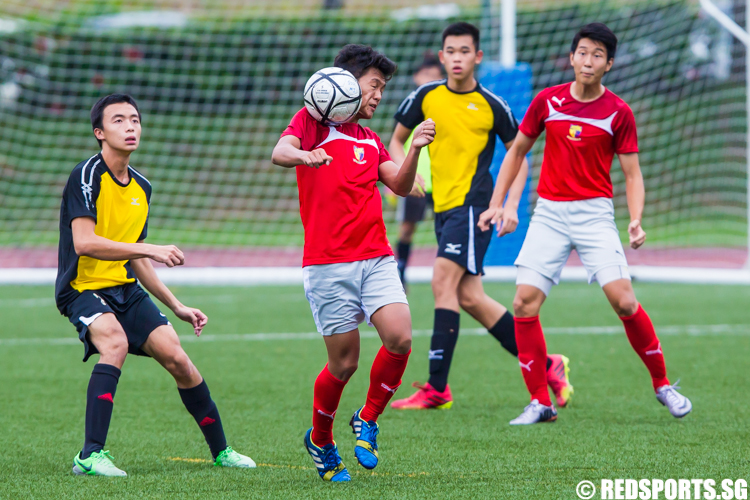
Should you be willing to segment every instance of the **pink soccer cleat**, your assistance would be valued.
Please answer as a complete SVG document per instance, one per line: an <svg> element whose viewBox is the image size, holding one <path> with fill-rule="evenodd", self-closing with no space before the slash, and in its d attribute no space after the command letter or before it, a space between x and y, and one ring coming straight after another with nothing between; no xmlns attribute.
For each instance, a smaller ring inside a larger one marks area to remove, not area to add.
<svg viewBox="0 0 750 500"><path fill-rule="evenodd" d="M566 356L558 354L552 354L548 357L553 361L546 374L549 387L551 388L556 398L557 405L564 408L569 402L574 391L574 389L569 380L569 360Z"/></svg>
<svg viewBox="0 0 750 500"><path fill-rule="evenodd" d="M448 384L444 391L440 392L435 389L428 383L423 384L415 382L411 385L419 390L408 398L393 401L390 406L394 409L410 410L433 409L441 409L446 410L452 407L452 395Z"/></svg>

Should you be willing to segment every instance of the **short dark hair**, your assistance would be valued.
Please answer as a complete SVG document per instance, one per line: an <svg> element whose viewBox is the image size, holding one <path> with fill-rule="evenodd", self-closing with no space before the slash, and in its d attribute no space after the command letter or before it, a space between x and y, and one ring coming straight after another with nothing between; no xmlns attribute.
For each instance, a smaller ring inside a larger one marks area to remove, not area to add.
<svg viewBox="0 0 750 500"><path fill-rule="evenodd" d="M602 23L595 22L583 26L576 34L571 45L571 53L575 52L581 39L585 38L602 43L605 47L607 54L607 60L614 59L616 52L618 39L609 27Z"/></svg>
<svg viewBox="0 0 750 500"><path fill-rule="evenodd" d="M424 55L423 61L415 68L414 73L416 74L424 69L437 68L442 71L443 67L439 59L435 54L428 50Z"/></svg>
<svg viewBox="0 0 750 500"><path fill-rule="evenodd" d="M442 46L444 46L446 38L449 36L471 35L476 50L479 51L480 35L480 31L475 25L465 22L456 22L445 28L442 34Z"/></svg>
<svg viewBox="0 0 750 500"><path fill-rule="evenodd" d="M334 66L349 71L358 79L367 72L368 68L374 68L382 72L387 82L397 70L397 64L383 54L378 52L369 46L357 44L347 44L338 53L334 61Z"/></svg>
<svg viewBox="0 0 750 500"><path fill-rule="evenodd" d="M138 114L139 119L141 119L141 115L137 104L134 98L127 94L110 94L99 99L93 106L90 113L91 122L92 126L92 130L98 129L103 129L103 115L104 109L110 105L120 103L127 103L133 106ZM101 140L97 139L100 148L102 144Z"/></svg>

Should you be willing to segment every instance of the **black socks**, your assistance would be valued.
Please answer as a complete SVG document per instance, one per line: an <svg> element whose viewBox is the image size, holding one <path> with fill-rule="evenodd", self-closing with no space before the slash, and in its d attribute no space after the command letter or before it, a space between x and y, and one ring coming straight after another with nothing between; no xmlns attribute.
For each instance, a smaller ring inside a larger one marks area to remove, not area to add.
<svg viewBox="0 0 750 500"><path fill-rule="evenodd" d="M460 316L458 312L445 309L435 309L434 329L431 341L431 346L429 354L429 367L430 373L429 384L438 391L443 392L446 386L451 363L459 332Z"/></svg>
<svg viewBox="0 0 750 500"><path fill-rule="evenodd" d="M227 448L225 436L217 407L211 398L209 390L204 380L198 386L188 389L178 389L181 398L187 410L194 418L200 427L208 444L214 459L223 451Z"/></svg>
<svg viewBox="0 0 750 500"><path fill-rule="evenodd" d="M516 344L514 319L512 315L508 310L497 322L493 327L488 330L490 334L498 340L502 346L504 348L516 358L518 355L518 350Z"/></svg>
<svg viewBox="0 0 750 500"><path fill-rule="evenodd" d="M116 392L121 370L112 365L99 363L94 366L87 390L87 400L85 422L85 442L81 454L82 459L88 458L92 453L101 451L105 445L113 409L113 399Z"/></svg>
<svg viewBox="0 0 750 500"><path fill-rule="evenodd" d="M397 265L399 274L402 284L405 283L405 271L410 254L411 247L411 243L406 243L399 240L397 247Z"/></svg>

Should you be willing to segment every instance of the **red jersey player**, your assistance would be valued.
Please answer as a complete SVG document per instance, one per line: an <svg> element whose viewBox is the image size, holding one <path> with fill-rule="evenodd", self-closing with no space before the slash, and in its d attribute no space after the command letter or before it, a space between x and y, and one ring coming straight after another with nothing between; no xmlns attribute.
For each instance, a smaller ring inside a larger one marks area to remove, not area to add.
<svg viewBox="0 0 750 500"><path fill-rule="evenodd" d="M333 65L348 70L358 79L363 94L360 112L349 122L336 127L318 123L304 107L295 115L273 151L273 163L285 167L296 167L301 216L305 232L303 265L304 287L318 331L323 335L328 353L328 362L316 379L314 388L313 427L306 433L305 444L322 479L330 481L350 481L350 476L340 457L332 434L333 422L344 386L357 368L360 348L358 325L364 321L375 326L383 342L372 366L369 389L365 405L355 412L350 422L356 438L355 455L362 467L372 470L378 463L377 419L400 385L411 349L411 316L392 250L387 238L377 182L381 181L397 195L406 196L413 189L420 149L432 142L435 132L434 123L427 120L416 129L410 150L401 166L393 162L377 134L359 124L359 120L372 118L387 82L396 70L395 63L366 45L346 45L337 56Z"/></svg>
<svg viewBox="0 0 750 500"><path fill-rule="evenodd" d="M519 364L532 400L519 417L510 422L513 426L556 420L557 414L547 391L545 373L546 345L538 315L541 307L552 286L558 283L561 271L572 249L576 250L587 271L590 282L597 281L623 323L629 341L650 372L657 399L676 417L683 417L691 411L693 405L668 382L661 346L649 317L637 301L632 287L624 252L614 220L612 183L609 172L616 153L625 175L627 200L631 221L628 227L631 248L637 249L645 242L646 234L640 225L645 196L644 184L639 164L636 127L632 111L624 101L601 84L602 77L612 68L618 39L608 27L600 23L592 23L585 26L577 33L571 46L570 60L575 72L575 81L543 90L534 98L520 126L518 135L502 164L490 208L480 216L479 227L485 230L502 218L502 202L526 155L542 132L547 132L538 191L539 197L524 244L515 263L518 269L517 288L514 304ZM505 232L498 224L498 234Z"/></svg>

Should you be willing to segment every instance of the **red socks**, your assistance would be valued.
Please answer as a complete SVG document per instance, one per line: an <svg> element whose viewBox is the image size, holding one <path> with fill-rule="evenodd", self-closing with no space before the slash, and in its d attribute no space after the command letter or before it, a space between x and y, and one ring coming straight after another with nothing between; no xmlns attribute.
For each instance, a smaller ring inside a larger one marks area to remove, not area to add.
<svg viewBox="0 0 750 500"><path fill-rule="evenodd" d="M338 379L332 375L326 363L326 365L316 379L314 387L313 422L313 428L311 438L314 444L321 447L334 442L332 433L335 414L338 407L343 390L347 382Z"/></svg>
<svg viewBox="0 0 750 500"><path fill-rule="evenodd" d="M669 384L666 374L666 367L660 343L657 337L652 323L649 317L639 304L636 313L631 316L620 318L623 323L629 341L632 347L641 358L648 369L652 378L654 389Z"/></svg>
<svg viewBox="0 0 750 500"><path fill-rule="evenodd" d="M370 375L370 383L366 403L360 414L361 418L366 421L377 421L378 416L382 414L390 400L400 385L402 376L405 370L411 350L406 354L398 354L390 352L383 346L379 351L373 363Z"/></svg>
<svg viewBox="0 0 750 500"><path fill-rule="evenodd" d="M532 400L537 399L541 405L552 406L547 387L546 367L547 359L547 348L541 325L538 316L527 318L520 318L516 316L514 319L515 323L515 336L518 352L518 358L524 380Z"/></svg>

